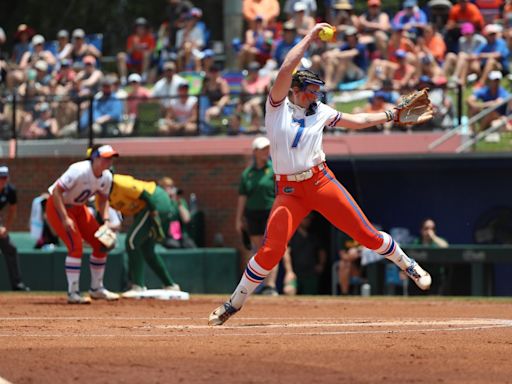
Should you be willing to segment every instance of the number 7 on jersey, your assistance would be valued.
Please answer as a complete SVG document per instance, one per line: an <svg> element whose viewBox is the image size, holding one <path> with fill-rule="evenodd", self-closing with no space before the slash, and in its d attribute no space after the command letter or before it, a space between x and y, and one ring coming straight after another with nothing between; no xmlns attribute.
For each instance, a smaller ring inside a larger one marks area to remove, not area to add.
<svg viewBox="0 0 512 384"><path fill-rule="evenodd" d="M298 123L299 127L298 126L298 130L295 136L291 147L294 148L296 148L297 147L302 135L305 128L305 119L295 119L291 120L295 123Z"/></svg>

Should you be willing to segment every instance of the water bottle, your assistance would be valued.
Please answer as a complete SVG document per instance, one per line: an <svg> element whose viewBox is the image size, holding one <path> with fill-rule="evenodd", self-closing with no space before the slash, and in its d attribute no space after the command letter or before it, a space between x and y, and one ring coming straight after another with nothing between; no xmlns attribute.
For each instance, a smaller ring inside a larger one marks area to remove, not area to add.
<svg viewBox="0 0 512 384"><path fill-rule="evenodd" d="M190 214L192 215L197 212L198 208L197 203L197 197L195 193L191 193L190 195L189 202L189 206Z"/></svg>
<svg viewBox="0 0 512 384"><path fill-rule="evenodd" d="M367 283L361 285L361 296L366 297L370 296L371 294L371 285Z"/></svg>

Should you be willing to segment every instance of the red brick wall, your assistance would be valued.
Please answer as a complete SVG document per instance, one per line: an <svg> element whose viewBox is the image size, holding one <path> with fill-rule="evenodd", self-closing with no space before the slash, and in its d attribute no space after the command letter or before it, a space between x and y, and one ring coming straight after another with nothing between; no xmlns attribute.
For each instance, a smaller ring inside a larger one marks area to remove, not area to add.
<svg viewBox="0 0 512 384"><path fill-rule="evenodd" d="M185 156L121 157L115 160L114 164L116 172L130 174L138 178L148 180L156 180L163 176L169 176L173 178L177 186L183 189L187 197L192 192L196 193L199 207L205 214L206 240L207 246L211 245L215 233L219 232L223 235L226 245L238 247L240 243L234 228L238 186L240 174L250 161L249 157L238 155L226 155L224 156ZM70 164L81 159L77 158L58 157L60 158L22 158L4 161L9 166L11 182L16 186L18 193L18 214L13 231L28 231L31 205L32 199L45 190L65 171Z"/></svg>

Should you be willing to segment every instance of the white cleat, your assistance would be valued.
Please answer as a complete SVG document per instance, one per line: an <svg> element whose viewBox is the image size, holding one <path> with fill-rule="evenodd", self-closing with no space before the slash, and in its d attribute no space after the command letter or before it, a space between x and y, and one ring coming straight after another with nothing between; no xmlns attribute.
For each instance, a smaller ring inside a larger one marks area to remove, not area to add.
<svg viewBox="0 0 512 384"><path fill-rule="evenodd" d="M233 307L230 302L226 302L213 311L209 316L208 325L213 326L218 326L223 324L232 316L240 310Z"/></svg>
<svg viewBox="0 0 512 384"><path fill-rule="evenodd" d="M164 290L169 291L175 291L180 292L181 290L180 286L177 284L175 283L169 286L165 286L164 289Z"/></svg>
<svg viewBox="0 0 512 384"><path fill-rule="evenodd" d="M113 301L117 300L121 297L120 296L119 294L108 291L106 288L102 287L97 289L92 289L92 287L89 291L89 295L90 295L92 299L98 300L102 300Z"/></svg>
<svg viewBox="0 0 512 384"><path fill-rule="evenodd" d="M80 292L76 291L78 292L68 292L68 298L67 300L68 304L89 304L91 303L91 299L89 297L85 297L80 294Z"/></svg>
<svg viewBox="0 0 512 384"><path fill-rule="evenodd" d="M147 290L147 288L145 287L143 287L133 284L130 290L127 291L121 294L121 297L126 298L139 298L141 297L141 293Z"/></svg>
<svg viewBox="0 0 512 384"><path fill-rule="evenodd" d="M419 288L423 290L427 290L430 288L432 281L430 274L426 271L414 260L412 260L412 264L407 268L404 271L415 283Z"/></svg>

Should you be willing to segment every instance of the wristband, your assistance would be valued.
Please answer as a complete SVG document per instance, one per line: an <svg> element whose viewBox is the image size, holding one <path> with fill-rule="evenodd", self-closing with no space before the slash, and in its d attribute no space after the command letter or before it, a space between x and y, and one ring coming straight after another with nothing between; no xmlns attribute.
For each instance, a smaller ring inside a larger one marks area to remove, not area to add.
<svg viewBox="0 0 512 384"><path fill-rule="evenodd" d="M384 111L384 112L386 116L386 121L389 122L394 120L395 116L395 114L393 110L388 110Z"/></svg>
<svg viewBox="0 0 512 384"><path fill-rule="evenodd" d="M104 217L103 222L109 222L110 220L110 218L105 218Z"/></svg>

